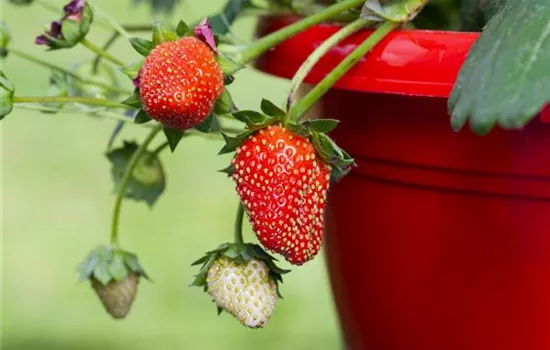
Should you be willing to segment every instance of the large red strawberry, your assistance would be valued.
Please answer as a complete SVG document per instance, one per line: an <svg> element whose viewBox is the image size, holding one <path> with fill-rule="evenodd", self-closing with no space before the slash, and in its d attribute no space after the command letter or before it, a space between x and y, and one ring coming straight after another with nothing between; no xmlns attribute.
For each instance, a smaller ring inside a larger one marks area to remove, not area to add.
<svg viewBox="0 0 550 350"><path fill-rule="evenodd" d="M262 244L271 251L281 254L292 264L300 265L312 259L319 251L323 235L326 195L329 185L331 167L322 161L308 138L296 135L281 125L271 125L257 132L237 148L235 157L232 161L233 169L232 177L236 182L236 189L247 212L254 231Z"/></svg>
<svg viewBox="0 0 550 350"><path fill-rule="evenodd" d="M214 53L209 45L203 41L193 36L187 36L174 41L167 41L159 44L149 53L144 62L139 74L138 86L141 99L142 109L152 118L171 128L180 129L189 129L202 123L210 114L216 102L224 88L224 76L222 70L216 60Z"/></svg>

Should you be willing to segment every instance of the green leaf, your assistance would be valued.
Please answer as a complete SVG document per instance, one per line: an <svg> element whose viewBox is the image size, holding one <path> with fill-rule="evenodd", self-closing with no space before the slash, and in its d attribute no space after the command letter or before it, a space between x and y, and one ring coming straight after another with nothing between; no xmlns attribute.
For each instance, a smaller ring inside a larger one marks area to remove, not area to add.
<svg viewBox="0 0 550 350"><path fill-rule="evenodd" d="M154 155L150 152L145 152L140 158L126 188L125 197L131 199L138 201L145 201L151 208L165 190L165 172L158 156ZM112 164L111 171L114 184L114 192L117 192L129 162L138 147L136 143L125 142L123 147L111 151L106 155Z"/></svg>
<svg viewBox="0 0 550 350"><path fill-rule="evenodd" d="M331 119L316 119L314 120L310 120L303 122L303 126L307 128L312 132L328 133L336 128L340 121L339 120Z"/></svg>
<svg viewBox="0 0 550 350"><path fill-rule="evenodd" d="M220 66L221 69L225 75L229 75L229 76L240 70L244 68L244 66L236 62L228 57L221 54L216 56L216 60Z"/></svg>
<svg viewBox="0 0 550 350"><path fill-rule="evenodd" d="M137 273L139 275L144 277L148 280L151 281L150 277L148 275L145 271L138 258L135 254L127 252L124 252L124 261L128 269L132 271Z"/></svg>
<svg viewBox="0 0 550 350"><path fill-rule="evenodd" d="M139 111L134 118L134 123L137 124L143 124L148 122L152 120L150 116L144 111L140 109Z"/></svg>
<svg viewBox="0 0 550 350"><path fill-rule="evenodd" d="M305 137L307 137L311 135L310 130L305 127L304 126L291 123L288 123L284 126L289 129L293 134Z"/></svg>
<svg viewBox="0 0 550 350"><path fill-rule="evenodd" d="M1 120L12 111L13 107L13 97L15 89L14 85L8 80L0 69L0 120Z"/></svg>
<svg viewBox="0 0 550 350"><path fill-rule="evenodd" d="M141 108L141 100L139 92L139 90L135 89L134 89L133 93L125 100L120 103L122 103L129 106L134 108L139 109Z"/></svg>
<svg viewBox="0 0 550 350"><path fill-rule="evenodd" d="M224 8L221 13L210 17L210 20L212 27L213 32L220 34L224 34L229 32L232 24L236 19L243 9L250 4L250 0L228 0Z"/></svg>
<svg viewBox="0 0 550 350"><path fill-rule="evenodd" d="M229 177L234 173L234 169L235 170L233 165L229 165L229 166L223 169L219 170L219 172L225 173Z"/></svg>
<svg viewBox="0 0 550 350"><path fill-rule="evenodd" d="M79 89L73 89L72 86L71 78L64 73L53 71L49 78L49 85L47 90L45 94L48 96L56 96L65 97L71 95L76 95L80 94ZM60 110L64 107L63 103L50 102L42 103L42 105L48 108ZM43 112L46 113L56 113L52 111Z"/></svg>
<svg viewBox="0 0 550 350"><path fill-rule="evenodd" d="M136 37L134 37L129 39L130 43L135 50L141 55L146 57L154 47L154 43L152 41Z"/></svg>
<svg viewBox="0 0 550 350"><path fill-rule="evenodd" d="M128 272L128 270L125 265L123 252L121 253L115 252L111 261L107 268L109 274L117 281L119 281L123 279L127 276Z"/></svg>
<svg viewBox="0 0 550 350"><path fill-rule="evenodd" d="M472 48L460 72L448 103L451 116L451 123L454 130L459 130L469 121L470 128L475 132L482 135L487 133L497 124L505 128L521 128L550 100L550 71L547 66L550 61L550 3L546 0L517 0L506 2L498 14L494 16Z"/></svg>
<svg viewBox="0 0 550 350"><path fill-rule="evenodd" d="M222 92L216 103L214 107L214 113L218 115L221 115L235 112L238 110L237 109L229 92L226 88L222 91Z"/></svg>
<svg viewBox="0 0 550 350"><path fill-rule="evenodd" d="M404 23L413 20L416 16L428 2L428 0L388 0L384 1L376 0L367 0L362 9L360 16L361 18L373 21L387 21Z"/></svg>
<svg viewBox="0 0 550 350"><path fill-rule="evenodd" d="M10 43L11 39L11 35L7 26L4 21L0 20L0 57L3 57L2 58L6 56L8 52L8 46Z"/></svg>
<svg viewBox="0 0 550 350"><path fill-rule="evenodd" d="M182 20L179 21L176 31L179 37L190 36L194 35L193 34L193 32L186 23Z"/></svg>
<svg viewBox="0 0 550 350"><path fill-rule="evenodd" d="M277 106L272 102L266 99L262 99L261 104L261 109L266 115L278 118L280 120L281 120L286 117L286 112Z"/></svg>
<svg viewBox="0 0 550 350"><path fill-rule="evenodd" d="M182 0L134 0L134 4L136 4L147 3L151 5L153 13L165 12L166 13L171 13L176 5L176 4L180 2Z"/></svg>
<svg viewBox="0 0 550 350"><path fill-rule="evenodd" d="M254 131L250 130L248 130L234 137L226 134L222 132L221 133L226 143L223 147L219 152L218 155L229 153L234 151L245 141L252 135Z"/></svg>
<svg viewBox="0 0 550 350"><path fill-rule="evenodd" d="M95 266L93 273L93 277L103 284L104 285L106 285L111 281L112 277L109 273L108 270L108 266L105 262L101 262Z"/></svg>
<svg viewBox="0 0 550 350"><path fill-rule="evenodd" d="M232 114L234 118L246 124L249 129L253 130L257 130L271 124L277 120L264 114L255 111L249 110L243 110Z"/></svg>
<svg viewBox="0 0 550 350"><path fill-rule="evenodd" d="M172 152L174 152L177 146L181 140L184 134L184 131L179 130L166 127L163 130L169 144L169 146Z"/></svg>
<svg viewBox="0 0 550 350"><path fill-rule="evenodd" d="M208 133L211 132L213 124L214 124L215 116L214 114L211 114L200 124L195 127L195 129L199 131L204 133Z"/></svg>
<svg viewBox="0 0 550 350"><path fill-rule="evenodd" d="M161 43L169 41L174 41L179 38L177 32L168 25L163 22L160 22L155 24L153 31L153 42L155 46Z"/></svg>
<svg viewBox="0 0 550 350"><path fill-rule="evenodd" d="M131 79L134 79L138 74L143 64L143 61L139 61L130 65L120 68L120 71L124 74Z"/></svg>

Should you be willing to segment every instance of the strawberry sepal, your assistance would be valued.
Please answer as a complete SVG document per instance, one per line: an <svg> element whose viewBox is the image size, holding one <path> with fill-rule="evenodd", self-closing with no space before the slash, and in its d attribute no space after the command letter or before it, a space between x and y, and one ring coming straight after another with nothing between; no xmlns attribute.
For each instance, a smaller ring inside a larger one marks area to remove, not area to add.
<svg viewBox="0 0 550 350"><path fill-rule="evenodd" d="M120 249L114 249L110 247L101 245L92 250L84 260L80 264L78 268L79 276L79 282L90 280L94 280L106 287L111 281L118 282L123 280L132 272L149 280L150 279L139 261L137 255Z"/></svg>
<svg viewBox="0 0 550 350"><path fill-rule="evenodd" d="M268 267L270 271L270 276L277 285L277 293L278 291L278 283L283 282L282 275L291 271L278 267L275 263L277 259L268 254L263 248L256 244L244 243L224 243L213 250L205 253L205 255L196 261L192 263L192 266L202 265L199 271L195 276L191 286L204 287L205 291L207 287L207 275L208 271L217 258L224 257L241 264L246 263L254 259L262 260Z"/></svg>

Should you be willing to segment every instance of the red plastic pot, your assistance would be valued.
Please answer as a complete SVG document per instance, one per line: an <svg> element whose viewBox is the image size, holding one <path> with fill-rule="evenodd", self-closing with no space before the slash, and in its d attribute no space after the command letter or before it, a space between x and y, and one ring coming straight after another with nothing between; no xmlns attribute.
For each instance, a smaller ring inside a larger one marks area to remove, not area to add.
<svg viewBox="0 0 550 350"><path fill-rule="evenodd" d="M460 67L478 34L472 33L417 31L400 31L392 34L336 84L322 100L321 115L343 121L331 136L354 157L359 165L345 178L331 187L329 203L331 207L325 248L333 291L348 349L389 350L550 350L550 125L537 116L524 130L508 131L496 128L487 136L477 136L466 129L458 133L451 131L446 101ZM283 43L260 58L256 65L263 71L282 77L291 77L310 52L339 28L328 25L319 25ZM369 34L366 30L346 40L328 54L309 75L307 82L316 83L349 52ZM258 35L264 35L290 23L293 18L263 18L258 28Z"/></svg>

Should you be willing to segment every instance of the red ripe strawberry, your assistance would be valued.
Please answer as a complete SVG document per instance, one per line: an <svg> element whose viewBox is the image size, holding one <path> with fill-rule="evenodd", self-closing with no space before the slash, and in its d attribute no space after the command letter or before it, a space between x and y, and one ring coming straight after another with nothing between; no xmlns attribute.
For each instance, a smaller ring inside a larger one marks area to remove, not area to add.
<svg viewBox="0 0 550 350"><path fill-rule="evenodd" d="M224 87L224 80L223 73L211 49L206 43L195 37L184 37L176 41L170 41L162 43L155 47L146 58L139 74L139 87L143 110L152 118L171 128L186 129L196 126L205 120L211 112Z"/></svg>
<svg viewBox="0 0 550 350"><path fill-rule="evenodd" d="M316 151L308 139L293 134L287 129L276 124L261 130L246 141L236 150L236 154L232 162L234 170L232 176L236 183L236 189L249 216L253 229L261 243L269 250L281 254L292 264L300 265L312 259L319 251L322 239L324 223L324 211L330 175L330 166L326 165L316 155Z"/></svg>

